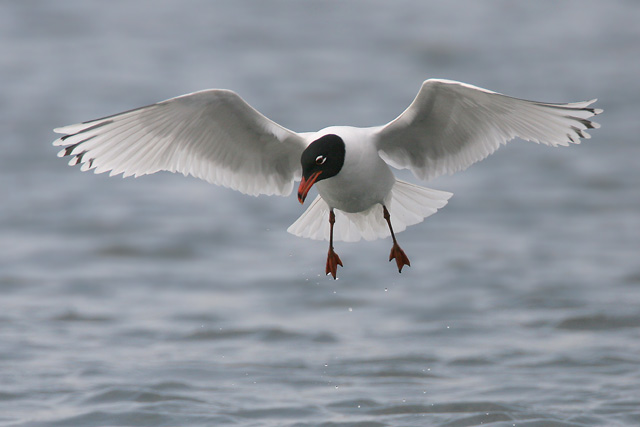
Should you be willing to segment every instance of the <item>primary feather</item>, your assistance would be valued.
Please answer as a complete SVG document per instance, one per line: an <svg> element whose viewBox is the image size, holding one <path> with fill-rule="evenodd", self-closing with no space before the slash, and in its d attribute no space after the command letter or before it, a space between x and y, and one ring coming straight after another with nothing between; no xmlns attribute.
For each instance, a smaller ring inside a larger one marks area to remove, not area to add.
<svg viewBox="0 0 640 427"><path fill-rule="evenodd" d="M291 193L294 181L300 174L300 156L307 144L304 138L266 118L233 92L226 90L207 90L181 96L151 105L100 119L55 129L57 133L66 134L53 143L65 147L58 156L72 156L71 165L82 164L82 170L94 170L97 174L110 171L110 175L139 176L163 170L190 175L252 195L265 194L287 195Z"/></svg>
<svg viewBox="0 0 640 427"><path fill-rule="evenodd" d="M462 170L486 157L508 141L517 137L526 140L553 146L563 146L580 142L580 138L591 138L585 130L600 127L589 119L603 110L588 107L597 100L564 104L551 104L518 99L467 84L448 80L431 79L424 82L418 94L410 106L396 119L384 126L377 128L377 145L383 158L396 168L409 168L419 179L428 180L446 173L450 174Z"/></svg>

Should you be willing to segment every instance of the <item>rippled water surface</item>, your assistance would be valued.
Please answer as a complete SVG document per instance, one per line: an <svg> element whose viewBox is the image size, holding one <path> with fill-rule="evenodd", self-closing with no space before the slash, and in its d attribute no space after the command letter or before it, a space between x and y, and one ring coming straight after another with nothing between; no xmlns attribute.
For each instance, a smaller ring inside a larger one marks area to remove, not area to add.
<svg viewBox="0 0 640 427"><path fill-rule="evenodd" d="M331 2L79 1L17 1L0 3L0 425L13 426L472 426L608 426L640 424L640 157L638 109L640 102L640 3L628 1L444 2L416 1ZM583 145L556 149L516 141L465 172L429 184L456 193L447 208L397 237L413 263L400 274L387 262L390 240L337 244L344 265L336 282L323 275L327 243L294 238L284 230L304 211L295 198L249 197L193 179L167 173L127 180L80 172L56 156L51 129L210 87L232 88L267 116L292 129L309 132L331 124L376 125L390 121L410 103L424 78L454 78L519 97L558 102L599 98L601 128Z"/></svg>

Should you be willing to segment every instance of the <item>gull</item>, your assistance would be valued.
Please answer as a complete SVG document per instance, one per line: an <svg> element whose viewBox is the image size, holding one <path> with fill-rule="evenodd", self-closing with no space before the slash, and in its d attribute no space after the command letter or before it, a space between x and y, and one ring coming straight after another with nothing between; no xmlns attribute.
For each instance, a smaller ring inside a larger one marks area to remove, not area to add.
<svg viewBox="0 0 640 427"><path fill-rule="evenodd" d="M136 177L161 171L178 172L251 195L290 195L298 180L298 200L302 205L314 184L319 194L306 210L287 230L295 236L329 241L325 273L336 279L338 265L344 265L334 249L334 241L372 240L392 236L392 246L389 261L395 260L399 272L411 262L397 242L396 234L422 221L446 204L452 193L426 188L397 179L391 168L408 169L419 179L427 181L441 175L460 171L483 159L510 140L516 138L552 146L567 146L591 137L586 130L600 127L589 119L603 110L589 107L597 100L560 104L538 102L515 98L465 83L443 79L425 80L416 97L405 111L386 125L370 127L332 126L313 132L294 132L270 120L252 107L233 91L222 89L202 90L106 117L53 129L62 135L52 144L63 147L58 156L70 156L69 165L81 165L81 170Z"/></svg>

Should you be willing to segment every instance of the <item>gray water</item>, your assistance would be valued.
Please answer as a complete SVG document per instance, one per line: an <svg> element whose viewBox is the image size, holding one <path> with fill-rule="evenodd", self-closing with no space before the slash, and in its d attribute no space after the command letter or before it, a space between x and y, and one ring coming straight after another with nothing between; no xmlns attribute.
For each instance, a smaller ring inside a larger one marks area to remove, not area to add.
<svg viewBox="0 0 640 427"><path fill-rule="evenodd" d="M640 90L640 3L633 1L489 2L374 1L368 2L120 1L3 1L0 9L0 426L471 426L593 426L640 425ZM400 274L387 262L390 240L336 245L344 264L336 282L323 275L327 243L298 239L284 231L304 209L294 197L251 197L167 172L133 180L83 173L56 156L51 128L99 117L204 88L231 88L269 117L294 131L313 131L332 124L377 125L391 120L410 103L423 80L432 76L460 80L519 97L558 103L599 97L601 129L581 145L557 149L516 141L464 172L428 184L456 195L442 211L397 236L413 263Z"/></svg>

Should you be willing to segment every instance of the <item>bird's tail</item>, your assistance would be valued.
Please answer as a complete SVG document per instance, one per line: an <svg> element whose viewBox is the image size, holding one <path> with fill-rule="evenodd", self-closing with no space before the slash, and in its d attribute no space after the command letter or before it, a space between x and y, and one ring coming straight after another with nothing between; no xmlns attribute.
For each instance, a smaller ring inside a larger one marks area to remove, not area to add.
<svg viewBox="0 0 640 427"><path fill-rule="evenodd" d="M446 205L452 193L422 187L402 181L397 180L385 203L390 213L392 225L395 233L399 233L411 225L419 223L442 207ZM366 240L373 240L391 235L384 219L382 207L377 204L366 211L358 213L348 213L335 209L334 241L358 242L362 237ZM288 232L297 236L318 240L328 240L330 229L328 219L329 205L318 195L306 211L288 228Z"/></svg>

